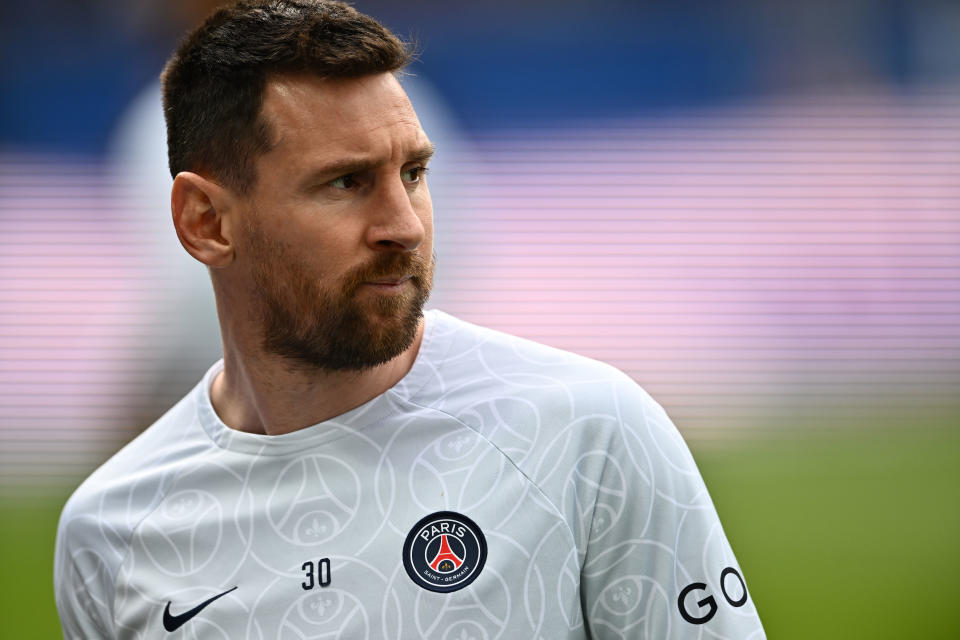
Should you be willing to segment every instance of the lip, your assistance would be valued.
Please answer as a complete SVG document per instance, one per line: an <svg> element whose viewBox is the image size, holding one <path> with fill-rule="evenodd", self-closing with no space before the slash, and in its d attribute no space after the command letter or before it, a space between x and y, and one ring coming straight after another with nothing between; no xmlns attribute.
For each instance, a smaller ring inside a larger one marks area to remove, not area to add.
<svg viewBox="0 0 960 640"><path fill-rule="evenodd" d="M412 276L408 275L396 278L386 278L374 281L365 282L364 284L372 285L376 286L393 287L399 286L404 283L410 280Z"/></svg>
<svg viewBox="0 0 960 640"><path fill-rule="evenodd" d="M363 282L364 286L382 292L395 292L401 290L408 281L412 280L410 275L397 278L386 278L373 281Z"/></svg>

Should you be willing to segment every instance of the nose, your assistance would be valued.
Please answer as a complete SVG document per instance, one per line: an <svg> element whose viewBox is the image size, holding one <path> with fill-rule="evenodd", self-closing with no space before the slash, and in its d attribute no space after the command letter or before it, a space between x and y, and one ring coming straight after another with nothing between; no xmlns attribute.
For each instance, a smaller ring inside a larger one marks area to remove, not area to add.
<svg viewBox="0 0 960 640"><path fill-rule="evenodd" d="M367 242L372 248L382 251L414 251L424 241L427 231L425 223L432 214L431 202L425 184L419 184L416 191L409 191L399 178L381 186L379 195L372 204L371 221L367 231Z"/></svg>

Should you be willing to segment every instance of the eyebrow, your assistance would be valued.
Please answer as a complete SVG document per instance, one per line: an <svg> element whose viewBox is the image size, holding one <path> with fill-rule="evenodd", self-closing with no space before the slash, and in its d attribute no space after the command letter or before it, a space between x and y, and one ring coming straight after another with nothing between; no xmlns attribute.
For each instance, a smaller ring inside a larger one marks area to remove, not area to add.
<svg viewBox="0 0 960 640"><path fill-rule="evenodd" d="M317 183L352 173L359 173L371 170L378 166L380 162L371 158L346 158L341 160L330 163L311 171L302 184L306 186L311 186ZM429 143L412 151L407 157L406 162L427 163L435 152L435 145Z"/></svg>
<svg viewBox="0 0 960 640"><path fill-rule="evenodd" d="M431 159L435 152L436 146L431 143L427 143L427 144L413 151L409 157L408 162L413 162L426 163Z"/></svg>

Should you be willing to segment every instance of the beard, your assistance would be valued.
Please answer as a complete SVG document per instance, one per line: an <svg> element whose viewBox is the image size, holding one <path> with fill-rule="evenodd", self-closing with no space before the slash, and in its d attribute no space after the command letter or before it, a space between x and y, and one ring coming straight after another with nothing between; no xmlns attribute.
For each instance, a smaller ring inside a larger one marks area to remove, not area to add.
<svg viewBox="0 0 960 640"><path fill-rule="evenodd" d="M287 359L293 367L330 372L362 371L384 364L404 352L414 341L432 285L434 261L414 253L384 253L348 273L337 286L324 286L298 262L290 259L283 248L259 246L254 251L262 258L254 270L253 277L259 295L263 350ZM360 289L364 283L401 275L412 276L402 291L388 294L363 295Z"/></svg>

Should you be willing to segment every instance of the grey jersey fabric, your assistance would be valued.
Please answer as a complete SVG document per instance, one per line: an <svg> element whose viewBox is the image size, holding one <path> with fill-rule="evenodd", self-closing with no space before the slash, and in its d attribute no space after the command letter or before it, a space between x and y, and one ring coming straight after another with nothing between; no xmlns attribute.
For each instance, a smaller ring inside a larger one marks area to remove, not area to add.
<svg viewBox="0 0 960 640"><path fill-rule="evenodd" d="M429 311L421 350L410 372L396 386L362 406L331 420L279 437L231 431L215 416L208 388L222 364L216 365L189 395L82 483L64 508L58 532L55 571L57 604L66 638L154 638L241 639L366 638L450 640L628 638L763 638L760 621L705 487L686 446L660 406L625 375L604 364L462 322L438 311Z"/></svg>

